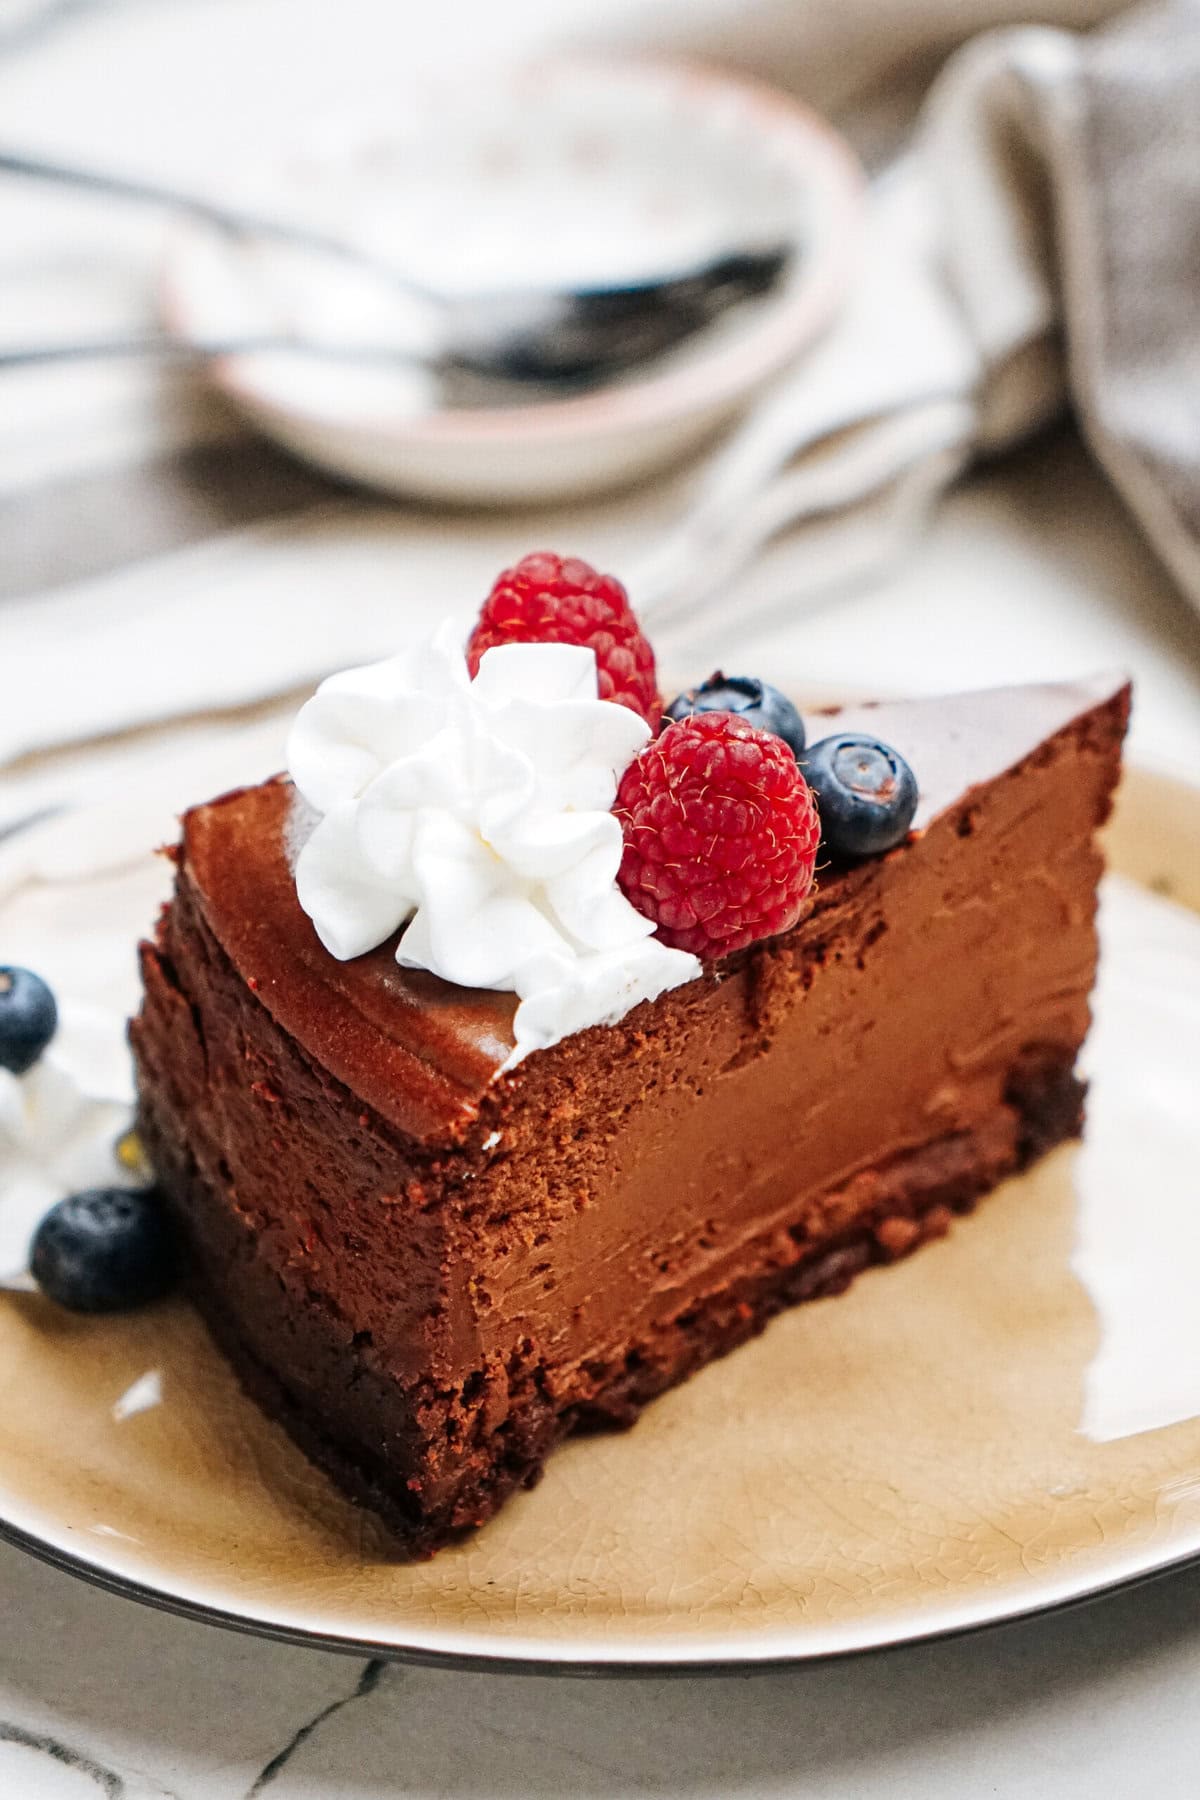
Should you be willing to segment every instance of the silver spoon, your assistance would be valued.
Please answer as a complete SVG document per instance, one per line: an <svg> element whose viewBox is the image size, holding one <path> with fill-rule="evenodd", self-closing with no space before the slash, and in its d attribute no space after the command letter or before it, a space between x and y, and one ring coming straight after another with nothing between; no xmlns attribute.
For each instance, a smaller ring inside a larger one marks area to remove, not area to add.
<svg viewBox="0 0 1200 1800"><path fill-rule="evenodd" d="M731 250L693 267L629 283L559 290L542 289L461 296L442 293L351 243L301 224L263 215L158 184L0 149L0 172L75 187L184 214L232 236L275 241L347 264L426 304L438 316L442 348L429 358L395 345L342 345L279 333L259 333L191 343L160 336L98 339L83 343L27 345L0 350L0 367L142 355L201 357L283 349L358 360L419 361L444 374L461 375L519 387L574 388L599 384L682 343L733 305L768 292L782 278L795 250L781 243Z"/></svg>

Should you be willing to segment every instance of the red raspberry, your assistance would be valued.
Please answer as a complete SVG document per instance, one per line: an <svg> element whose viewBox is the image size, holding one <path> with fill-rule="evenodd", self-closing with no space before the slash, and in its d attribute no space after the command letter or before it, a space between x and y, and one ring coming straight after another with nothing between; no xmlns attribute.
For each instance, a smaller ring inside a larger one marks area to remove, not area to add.
<svg viewBox="0 0 1200 1800"><path fill-rule="evenodd" d="M625 844L618 883L635 908L656 921L661 941L711 960L790 928L801 917L812 883L821 830L816 805L790 748L779 738L729 713L710 712L670 724L630 765L621 780L614 810L622 822Z"/></svg>
<svg viewBox="0 0 1200 1800"><path fill-rule="evenodd" d="M660 715L654 654L631 609L624 587L613 577L600 574L583 560L542 552L529 555L497 578L467 645L469 671L474 678L484 651L506 643L566 643L591 648L597 657L599 698L622 703L656 726Z"/></svg>

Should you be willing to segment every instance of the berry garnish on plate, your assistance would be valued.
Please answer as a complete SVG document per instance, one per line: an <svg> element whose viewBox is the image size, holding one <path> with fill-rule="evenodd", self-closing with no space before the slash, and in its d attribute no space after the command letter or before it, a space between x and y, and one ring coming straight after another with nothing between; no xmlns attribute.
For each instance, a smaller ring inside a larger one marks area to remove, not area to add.
<svg viewBox="0 0 1200 1800"><path fill-rule="evenodd" d="M176 1268L174 1239L160 1199L154 1191L107 1188L84 1191L59 1202L45 1216L34 1235L30 1259L31 1273L45 1295L68 1310L90 1313L110 1312L134 1307L161 1296L172 1284Z"/></svg>
<svg viewBox="0 0 1200 1800"><path fill-rule="evenodd" d="M821 740L804 753L800 765L815 796L820 814L823 843L831 854L849 857L874 856L895 847L906 837L918 802L918 787L911 767L895 749L877 739L854 734L839 734Z"/></svg>
<svg viewBox="0 0 1200 1800"><path fill-rule="evenodd" d="M732 713L754 726L780 737L799 759L805 747L805 728L800 714L792 702L776 688L756 677L742 676L726 676L718 671L697 687L686 691L675 698L666 711L666 719L678 721L698 713L718 711Z"/></svg>
<svg viewBox="0 0 1200 1800"><path fill-rule="evenodd" d="M52 991L43 979L25 968L4 967L0 969L0 1066L16 1075L23 1075L37 1062L54 1036L58 1019L57 1005Z"/></svg>
<svg viewBox="0 0 1200 1800"><path fill-rule="evenodd" d="M484 652L499 645L514 643L565 643L592 649L597 657L599 698L624 704L652 724L658 722L657 683L654 654L630 606L624 587L614 578L599 573L583 560L542 552L529 555L497 578L467 643L468 667L473 678Z"/></svg>
<svg viewBox="0 0 1200 1800"><path fill-rule="evenodd" d="M802 916L811 885L821 830L815 804L790 748L779 738L728 713L703 712L671 724L639 754L622 776L614 809L622 824L625 848L617 880L634 907L655 921L661 941L704 958L717 958L790 928Z"/></svg>
<svg viewBox="0 0 1200 1800"><path fill-rule="evenodd" d="M136 1128L131 1126L120 1134L114 1145L115 1160L129 1175L149 1185L152 1179L153 1172L141 1138Z"/></svg>

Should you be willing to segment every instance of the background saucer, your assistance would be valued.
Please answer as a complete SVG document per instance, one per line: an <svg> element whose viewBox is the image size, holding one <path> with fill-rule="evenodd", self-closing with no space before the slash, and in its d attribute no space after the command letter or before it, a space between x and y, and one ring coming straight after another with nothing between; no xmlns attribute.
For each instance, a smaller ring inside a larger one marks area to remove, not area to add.
<svg viewBox="0 0 1200 1800"><path fill-rule="evenodd" d="M1077 1430L1101 1328L1071 1265L1077 1238L1079 1150L1068 1146L1005 1187L945 1239L899 1267L865 1275L846 1296L794 1309L757 1340L657 1402L630 1434L574 1441L553 1457L545 1479L471 1541L420 1565L396 1565L373 1519L344 1502L242 1395L188 1307L179 1302L124 1319L75 1319L31 1295L0 1295L0 1532L54 1562L133 1596L245 1629L379 1654L581 1670L745 1665L828 1656L973 1627L1082 1597L1200 1555L1200 1418L1099 1444ZM1191 928L1186 908L1200 910L1200 788L1132 769L1111 835L1122 903L1110 911L1101 1002L1146 956L1173 1007L1200 1006L1195 983L1160 957L1156 919ZM55 887L56 928L76 942L108 929L133 936L149 918L166 874L147 859L89 882L75 875ZM1157 1091L1176 1058L1168 1031L1132 1069L1111 1011L1090 1050L1097 1108ZM3 926L17 951L47 911L35 885L7 901ZM1195 1184L1200 1128L1193 1106L1164 1179ZM1130 1193L1143 1219L1153 1196ZM1138 980L1140 1014L1155 998Z"/></svg>
<svg viewBox="0 0 1200 1800"><path fill-rule="evenodd" d="M734 311L675 352L601 391L511 407L440 407L430 378L411 369L277 352L224 357L210 363L212 379L261 429L323 468L386 490L444 500L497 503L558 497L631 482L704 440L798 354L831 319L855 266L861 215L861 175L851 149L817 114L771 89L691 65L647 60L555 58L480 86L455 84L416 90L383 121L329 127L285 161L245 182L243 197L262 211L305 219L384 253L436 287L491 289L545 280L582 283L694 264L731 244L784 241L798 247L791 267L771 295ZM164 273L163 306L168 327L183 340L205 340L284 320L296 330L380 340L361 289L307 291L296 258L193 224L179 230Z"/></svg>

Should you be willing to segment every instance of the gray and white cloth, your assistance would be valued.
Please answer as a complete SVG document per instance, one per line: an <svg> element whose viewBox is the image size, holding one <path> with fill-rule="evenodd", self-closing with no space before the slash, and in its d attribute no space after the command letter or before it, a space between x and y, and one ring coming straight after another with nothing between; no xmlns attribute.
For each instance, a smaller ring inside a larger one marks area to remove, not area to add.
<svg viewBox="0 0 1200 1800"><path fill-rule="evenodd" d="M845 314L826 339L716 459L688 518L654 576L668 602L696 604L698 570L713 587L781 530L808 538L799 581L793 563L786 578L796 601L861 579L899 551L961 467L1025 439L1070 404L1090 448L1183 590L1200 608L1200 3L1166 0L1089 36L1040 26L981 35L953 56L926 99L911 148L875 185L866 259Z"/></svg>
<svg viewBox="0 0 1200 1800"><path fill-rule="evenodd" d="M986 451L1022 435L1058 409L1066 395L1091 450L1182 587L1200 607L1200 4L1195 0L1165 0L1088 37L1032 28L986 37L960 53L929 96L919 152L936 198L946 280L979 355L974 448Z"/></svg>

